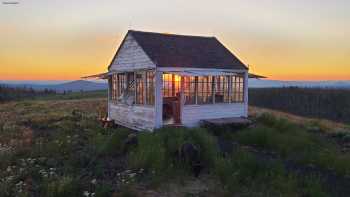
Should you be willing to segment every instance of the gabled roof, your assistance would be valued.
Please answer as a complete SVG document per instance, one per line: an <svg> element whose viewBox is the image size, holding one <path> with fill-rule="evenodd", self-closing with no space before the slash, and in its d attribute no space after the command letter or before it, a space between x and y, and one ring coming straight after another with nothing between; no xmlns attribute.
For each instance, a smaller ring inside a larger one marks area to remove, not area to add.
<svg viewBox="0 0 350 197"><path fill-rule="evenodd" d="M214 37L191 36L183 35L168 34L148 32L129 30L126 36L131 35L149 57L156 65L158 67L174 67L197 68L207 68L230 69L249 69L242 62Z"/></svg>

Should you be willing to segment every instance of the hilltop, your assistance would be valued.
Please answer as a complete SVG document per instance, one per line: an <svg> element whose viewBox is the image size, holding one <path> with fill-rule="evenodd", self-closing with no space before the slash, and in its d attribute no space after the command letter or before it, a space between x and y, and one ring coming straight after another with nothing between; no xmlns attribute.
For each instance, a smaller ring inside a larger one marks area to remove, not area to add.
<svg viewBox="0 0 350 197"><path fill-rule="evenodd" d="M0 81L0 85L1 84L12 87L23 87L32 88L35 90L42 90L46 89L55 90L59 92L68 91L74 91L72 92L83 91L106 90L108 86L105 81L98 81L100 82L93 81L77 80L75 81L41 81L40 83L36 81ZM344 89L350 89L350 81L345 80L341 81L290 81L274 80L262 79L264 80L256 79L249 79L249 88L276 88L289 87L312 88L321 88Z"/></svg>
<svg viewBox="0 0 350 197"><path fill-rule="evenodd" d="M106 90L108 86L106 83L100 83L89 81L81 80L78 80L74 81L56 84L41 84L21 83L3 83L3 85L10 87L31 88L35 90L43 90L47 89L49 90L53 90L59 93L72 91L70 92L90 91L102 90Z"/></svg>
<svg viewBox="0 0 350 197"><path fill-rule="evenodd" d="M326 81L292 81L274 80L270 80L266 79L262 80L258 79L250 79L249 82L249 87L252 88L276 88L289 87L310 88L322 88L343 89L350 89L350 82L349 80L337 81L330 81L332 80Z"/></svg>
<svg viewBox="0 0 350 197"><path fill-rule="evenodd" d="M65 100L48 100L9 102L0 106L0 192L0 196L151 196L314 196L348 196L350 185L349 125L314 119L308 119L275 111L251 108L251 117L255 124L248 128L236 128L232 127L187 129L183 128L164 128L152 133L142 132L137 134L137 143L128 143L133 131L123 128L103 128L97 120L98 114L105 112L106 101L104 98ZM191 143L200 149L199 162L202 168L198 178L194 176L189 163L178 158L177 152L184 143Z"/></svg>

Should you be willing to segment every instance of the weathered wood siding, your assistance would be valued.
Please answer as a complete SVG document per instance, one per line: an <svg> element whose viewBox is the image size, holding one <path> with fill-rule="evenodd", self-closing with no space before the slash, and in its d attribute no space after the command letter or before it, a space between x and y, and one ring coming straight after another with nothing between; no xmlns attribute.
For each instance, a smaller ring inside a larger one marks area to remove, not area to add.
<svg viewBox="0 0 350 197"><path fill-rule="evenodd" d="M245 116L245 104L243 103L234 103L230 104L219 104L197 105L184 105L182 109L182 124L185 126L190 127L194 127L199 126L199 121L205 119L225 118L230 117L238 117Z"/></svg>
<svg viewBox="0 0 350 197"><path fill-rule="evenodd" d="M125 39L125 40L118 52L117 56L116 57L112 63L110 69L110 71L123 70L144 69L151 68L155 68L154 64L136 41L131 35L128 35Z"/></svg>
<svg viewBox="0 0 350 197"><path fill-rule="evenodd" d="M109 118L115 121L115 123L137 130L153 130L155 126L155 108L152 106L129 106L122 104L117 104L109 103Z"/></svg>

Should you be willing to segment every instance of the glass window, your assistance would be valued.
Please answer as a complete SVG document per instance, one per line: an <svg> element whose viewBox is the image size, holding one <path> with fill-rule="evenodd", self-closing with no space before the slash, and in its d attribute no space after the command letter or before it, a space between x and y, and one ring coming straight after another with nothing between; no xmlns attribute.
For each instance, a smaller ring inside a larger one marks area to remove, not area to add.
<svg viewBox="0 0 350 197"><path fill-rule="evenodd" d="M111 100L120 103L126 103L130 105L132 104L145 105L154 105L155 99L154 90L155 92L155 75L154 71L142 71L140 72L134 72L114 74L109 78L110 96Z"/></svg>
<svg viewBox="0 0 350 197"><path fill-rule="evenodd" d="M174 97L178 95L176 94L180 92L181 82L181 77L177 75L171 74L163 74L163 97Z"/></svg>
<svg viewBox="0 0 350 197"><path fill-rule="evenodd" d="M146 104L149 105L154 105L155 99L155 92L154 94L155 86L155 75L154 71L147 71L146 74Z"/></svg>
<svg viewBox="0 0 350 197"><path fill-rule="evenodd" d="M184 77L184 90L185 100L185 104L196 104L196 81L195 77Z"/></svg>
<svg viewBox="0 0 350 197"><path fill-rule="evenodd" d="M237 103L244 102L244 76L242 75L238 75L236 76L232 76L231 81L232 79L231 94L231 102L233 103Z"/></svg>
<svg viewBox="0 0 350 197"><path fill-rule="evenodd" d="M145 83L144 76L144 72L139 72L135 74L136 80L135 79L136 85L136 96L135 103L138 104L144 104L145 100L144 98L145 92L145 87L144 89L145 84L144 81Z"/></svg>
<svg viewBox="0 0 350 197"><path fill-rule="evenodd" d="M213 85L214 85L212 76L199 76L198 79L197 87L198 93L197 100L197 104L204 104L213 103Z"/></svg>
<svg viewBox="0 0 350 197"><path fill-rule="evenodd" d="M119 73L121 74L117 74L117 79L116 77L117 85L116 84L117 88L116 99L119 99L120 97L123 93L125 89L126 79L126 75L123 73Z"/></svg>
<svg viewBox="0 0 350 197"><path fill-rule="evenodd" d="M117 85L117 76L118 75L114 74L110 77L109 84L110 82L110 90L111 90L110 94L110 98L112 101L116 101L118 97L118 91L119 89Z"/></svg>
<svg viewBox="0 0 350 197"><path fill-rule="evenodd" d="M229 103L230 99L229 94L229 76L218 76L214 78L216 79L215 83L215 103Z"/></svg>

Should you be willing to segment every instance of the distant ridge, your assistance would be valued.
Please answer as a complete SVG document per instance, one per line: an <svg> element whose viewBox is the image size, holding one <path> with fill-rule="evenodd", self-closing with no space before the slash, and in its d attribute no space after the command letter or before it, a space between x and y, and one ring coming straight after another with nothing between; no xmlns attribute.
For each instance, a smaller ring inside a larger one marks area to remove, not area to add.
<svg viewBox="0 0 350 197"><path fill-rule="evenodd" d="M58 92L70 91L74 92L85 91L106 90L108 87L107 83L103 82L103 83L81 80L67 82L56 84L44 84L24 83L14 82L10 83L5 81L0 83L1 84L12 87L23 87L32 88L35 90L41 90L48 89L55 90ZM271 80L267 80L249 79L249 88L271 88L290 87L313 88L331 88L346 89L350 89L350 81L285 81Z"/></svg>
<svg viewBox="0 0 350 197"><path fill-rule="evenodd" d="M350 81L299 81L286 81L272 80L268 80L250 79L249 82L249 87L252 88L271 88L290 87L311 88L331 88L346 89L350 89Z"/></svg>
<svg viewBox="0 0 350 197"><path fill-rule="evenodd" d="M39 84L41 85L35 84L13 84L7 83L1 84L11 87L21 87L32 88L35 90L46 90L44 89L54 90L60 93L61 93L65 91L77 92L84 91L106 90L108 86L106 83L99 83L88 81L80 80L76 80L78 81L73 81L59 84L51 85Z"/></svg>

